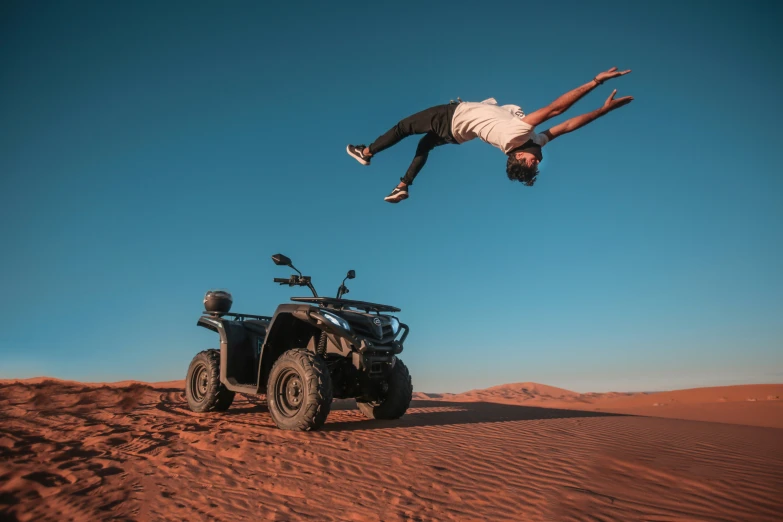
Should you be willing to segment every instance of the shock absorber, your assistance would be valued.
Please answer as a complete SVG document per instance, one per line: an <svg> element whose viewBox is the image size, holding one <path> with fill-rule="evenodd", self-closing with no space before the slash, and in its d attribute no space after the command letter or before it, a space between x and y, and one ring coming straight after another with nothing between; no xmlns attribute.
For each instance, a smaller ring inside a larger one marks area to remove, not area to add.
<svg viewBox="0 0 783 522"><path fill-rule="evenodd" d="M325 356L326 352L327 336L326 332L321 332L317 348L316 349L316 353L321 356Z"/></svg>

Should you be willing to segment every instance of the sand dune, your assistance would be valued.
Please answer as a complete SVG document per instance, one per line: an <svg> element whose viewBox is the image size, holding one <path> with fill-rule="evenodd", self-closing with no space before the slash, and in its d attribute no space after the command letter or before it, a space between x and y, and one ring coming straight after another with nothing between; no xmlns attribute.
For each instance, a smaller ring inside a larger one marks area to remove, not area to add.
<svg viewBox="0 0 783 522"><path fill-rule="evenodd" d="M458 394L421 394L430 400L491 402L498 403L610 412L638 415L783 428L783 384L767 384L701 388L649 393L592 393L584 394L533 383L516 383Z"/></svg>
<svg viewBox="0 0 783 522"><path fill-rule="evenodd" d="M180 387L68 383L40 379L37 383L0 383L0 520L33 520L363 520L664 521L774 521L783 513L783 430L736 423L737 411L743 410L753 425L766 422L753 416L781 418L782 385L718 388L647 394L579 394L527 382L467 392L461 400L447 394L418 394L406 416L397 421L367 421L349 400L337 402L323 430L312 433L284 432L275 428L261 399L240 397L226 414L193 415L187 408ZM716 423L609 413L603 407L629 411L645 407L663 415L679 407L698 411L704 404L717 406L711 413Z"/></svg>
<svg viewBox="0 0 783 522"><path fill-rule="evenodd" d="M416 393L414 398L423 400L483 402L620 413L625 414L727 423L778 428L783 428L783 384L766 384L700 388L660 392L610 393L581 393L529 382L497 386L458 394Z"/></svg>
<svg viewBox="0 0 783 522"><path fill-rule="evenodd" d="M494 402L498 399L519 402L534 400L568 399L577 397L579 394L575 392L563 389L536 383L528 382L523 382L496 386L484 389L474 390L457 394L443 394L442 398L447 400L480 401Z"/></svg>

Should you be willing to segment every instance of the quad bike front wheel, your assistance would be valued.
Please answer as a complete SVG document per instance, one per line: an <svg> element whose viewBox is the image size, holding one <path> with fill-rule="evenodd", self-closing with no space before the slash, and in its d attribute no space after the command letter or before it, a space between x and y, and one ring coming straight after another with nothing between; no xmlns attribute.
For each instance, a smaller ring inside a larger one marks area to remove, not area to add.
<svg viewBox="0 0 783 522"><path fill-rule="evenodd" d="M202 413L214 411L226 411L234 401L235 393L227 389L220 381L220 354L218 350L210 349L198 353L191 362L187 373L185 384L185 393L188 404L191 410L198 413Z"/></svg>
<svg viewBox="0 0 783 522"><path fill-rule="evenodd" d="M388 388L384 395L378 401L366 402L357 402L358 407L367 418L374 419L381 419L386 420L397 419L403 416L407 410L412 399L413 388L410 374L406 366L400 359L396 359L395 363L388 378Z"/></svg>
<svg viewBox="0 0 783 522"><path fill-rule="evenodd" d="M316 430L323 425L330 411L333 397L332 385L329 370L323 358L304 349L293 349L286 352L277 359L269 375L267 387L267 404L273 420L280 429L305 431Z"/></svg>

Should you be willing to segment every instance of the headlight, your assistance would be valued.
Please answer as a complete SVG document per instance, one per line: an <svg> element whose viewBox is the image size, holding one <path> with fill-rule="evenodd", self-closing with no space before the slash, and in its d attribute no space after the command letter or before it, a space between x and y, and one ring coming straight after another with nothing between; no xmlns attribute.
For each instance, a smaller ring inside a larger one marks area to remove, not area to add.
<svg viewBox="0 0 783 522"><path fill-rule="evenodd" d="M391 321L392 330L395 335L397 334L399 330L400 324L399 320L393 317L392 316Z"/></svg>
<svg viewBox="0 0 783 522"><path fill-rule="evenodd" d="M350 331L350 326L348 322L342 318L327 312L322 312L323 317L328 320L334 324L346 330Z"/></svg>

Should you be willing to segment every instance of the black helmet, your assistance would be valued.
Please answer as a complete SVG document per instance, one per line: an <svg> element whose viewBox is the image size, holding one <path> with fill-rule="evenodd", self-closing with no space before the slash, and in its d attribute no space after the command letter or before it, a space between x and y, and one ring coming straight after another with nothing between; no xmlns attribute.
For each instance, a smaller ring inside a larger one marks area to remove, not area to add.
<svg viewBox="0 0 783 522"><path fill-rule="evenodd" d="M221 290L211 290L206 293L203 301L205 310L213 314L221 315L229 312L233 302L231 294L229 292Z"/></svg>

